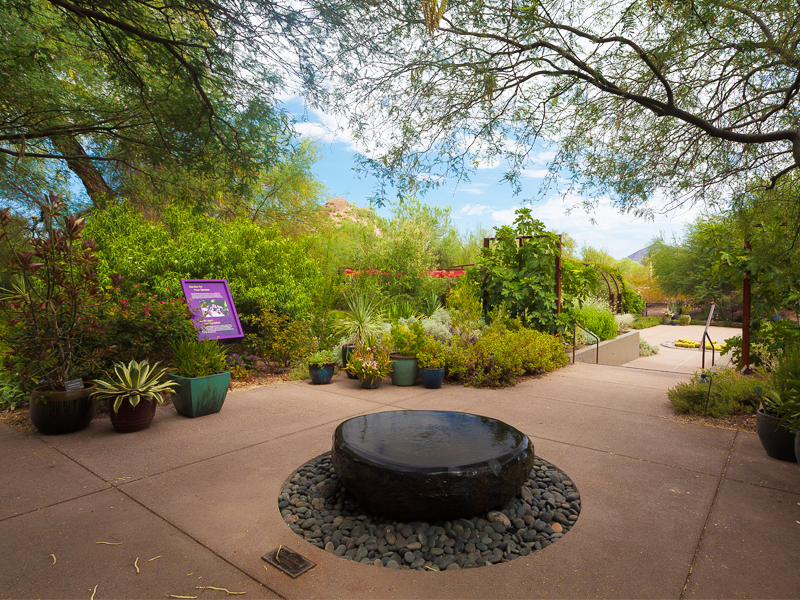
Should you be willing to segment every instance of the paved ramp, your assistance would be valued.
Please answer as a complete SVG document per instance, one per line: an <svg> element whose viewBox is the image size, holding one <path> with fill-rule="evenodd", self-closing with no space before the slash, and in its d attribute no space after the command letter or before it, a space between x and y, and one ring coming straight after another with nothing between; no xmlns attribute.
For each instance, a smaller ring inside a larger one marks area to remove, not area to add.
<svg viewBox="0 0 800 600"><path fill-rule="evenodd" d="M665 342L673 342L681 338L687 338L700 342L706 327L698 325L680 326L661 325L640 331L640 338L646 340L650 345L659 347L658 354L648 357L641 357L624 365L624 368L642 369L690 374L703 369L703 352L699 349L670 348L661 345ZM709 333L711 339L721 344L727 339L736 336L741 336L741 329L722 327L709 327ZM730 364L730 355L720 356L719 352L714 352L714 364L718 367L724 367ZM705 369L712 368L712 353L709 349L705 351Z"/></svg>

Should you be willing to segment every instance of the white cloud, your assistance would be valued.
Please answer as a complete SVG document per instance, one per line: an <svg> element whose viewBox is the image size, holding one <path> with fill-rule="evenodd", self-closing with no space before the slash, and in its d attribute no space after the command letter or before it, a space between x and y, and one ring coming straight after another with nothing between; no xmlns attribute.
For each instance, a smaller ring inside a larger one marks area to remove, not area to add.
<svg viewBox="0 0 800 600"><path fill-rule="evenodd" d="M479 170L489 170L497 168L501 163L499 159L494 157L490 159L479 159L475 161L475 167Z"/></svg>
<svg viewBox="0 0 800 600"><path fill-rule="evenodd" d="M516 211L520 207L514 206L508 209L498 210L493 210L491 213L491 217L495 223L497 223L500 225L512 225L516 217Z"/></svg>
<svg viewBox="0 0 800 600"><path fill-rule="evenodd" d="M549 169L523 169L519 172L522 176L537 179L542 179L546 177L549 173Z"/></svg>
<svg viewBox="0 0 800 600"><path fill-rule="evenodd" d="M485 214L490 213L496 209L492 206L477 204L467 204L462 207L458 210L458 215L466 217L469 216L481 216Z"/></svg>

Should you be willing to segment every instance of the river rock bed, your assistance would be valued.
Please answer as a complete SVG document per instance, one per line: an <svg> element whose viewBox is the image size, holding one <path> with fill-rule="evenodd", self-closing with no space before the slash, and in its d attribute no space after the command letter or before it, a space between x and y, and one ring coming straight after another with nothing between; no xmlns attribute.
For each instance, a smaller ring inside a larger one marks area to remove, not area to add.
<svg viewBox="0 0 800 600"><path fill-rule="evenodd" d="M536 457L533 469L517 496L497 510L469 518L461 518L440 522L403 522L393 521L366 511L347 493L335 472L328 453L301 466L287 482L279 496L278 505L284 519L292 530L303 539L343 559L387 568L440 571L483 566L514 560L545 548L564 536L579 518L581 505L580 495L569 477L545 460Z"/></svg>

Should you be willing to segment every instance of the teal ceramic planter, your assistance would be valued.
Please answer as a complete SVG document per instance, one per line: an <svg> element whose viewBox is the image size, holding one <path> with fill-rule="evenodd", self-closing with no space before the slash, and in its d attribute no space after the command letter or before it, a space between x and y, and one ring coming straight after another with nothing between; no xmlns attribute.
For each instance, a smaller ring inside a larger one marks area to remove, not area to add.
<svg viewBox="0 0 800 600"><path fill-rule="evenodd" d="M410 386L415 385L419 374L418 360L415 356L409 357L405 356L391 355L393 361L391 374L392 384L399 386Z"/></svg>
<svg viewBox="0 0 800 600"><path fill-rule="evenodd" d="M168 374L168 380L177 382L179 386L173 394L173 404L179 414L192 418L218 413L221 409L227 393L230 380L230 372L224 372L204 377L192 378L183 377L173 374Z"/></svg>

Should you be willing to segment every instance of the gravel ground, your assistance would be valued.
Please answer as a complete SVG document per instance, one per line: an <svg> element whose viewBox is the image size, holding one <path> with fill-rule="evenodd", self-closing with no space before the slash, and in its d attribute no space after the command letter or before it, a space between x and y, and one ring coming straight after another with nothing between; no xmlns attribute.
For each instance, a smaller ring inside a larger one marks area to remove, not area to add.
<svg viewBox="0 0 800 600"><path fill-rule="evenodd" d="M580 495L568 476L543 459L536 457L534 468L517 496L497 510L484 514L442 522L397 522L365 511L346 491L339 481L328 453L300 467L286 483L278 500L279 509L289 527L303 539L343 559L388 568L438 571L477 567L513 560L545 548L564 536L579 518L581 505Z"/></svg>

